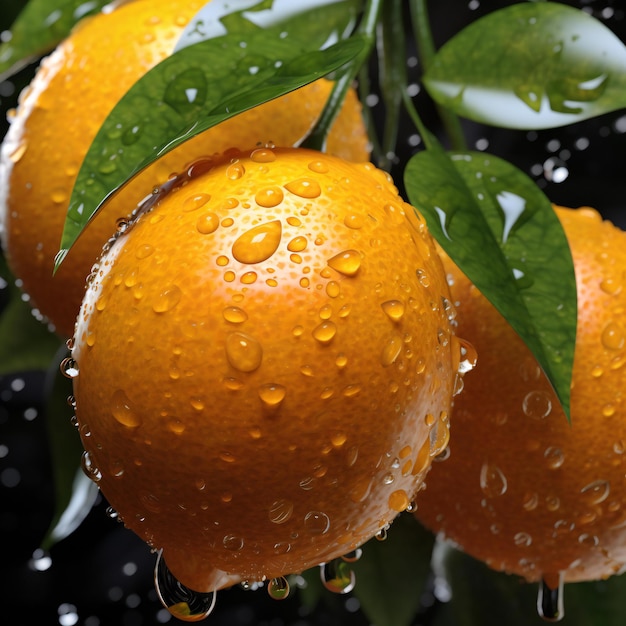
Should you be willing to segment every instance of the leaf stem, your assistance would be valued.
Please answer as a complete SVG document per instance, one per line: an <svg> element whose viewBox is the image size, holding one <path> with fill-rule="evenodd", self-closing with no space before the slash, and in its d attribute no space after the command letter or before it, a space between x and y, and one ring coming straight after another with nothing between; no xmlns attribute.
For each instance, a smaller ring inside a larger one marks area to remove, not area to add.
<svg viewBox="0 0 626 626"><path fill-rule="evenodd" d="M415 39L418 48L418 52L423 68L424 73L428 70L435 56L436 52L430 24L427 6L427 0L409 0ZM453 149L458 150L467 150L467 147L462 127L458 116L442 105L436 104L437 111Z"/></svg>
<svg viewBox="0 0 626 626"><path fill-rule="evenodd" d="M296 145L302 147L321 151L325 151L328 134L333 123L340 111L350 86L352 85L364 62L368 59L375 44L375 34L384 0L368 0L360 25L355 34L363 39L366 44L362 52L352 61L345 66L336 82L320 116L312 128Z"/></svg>
<svg viewBox="0 0 626 626"><path fill-rule="evenodd" d="M382 95L385 107L385 120L383 132L382 149L379 166L385 169L390 169L391 163L397 143L401 107L403 99L403 94L407 89L406 58L406 41L402 16L403 0L386 0L386 6L382 16L382 24L378 31L378 51L380 83Z"/></svg>

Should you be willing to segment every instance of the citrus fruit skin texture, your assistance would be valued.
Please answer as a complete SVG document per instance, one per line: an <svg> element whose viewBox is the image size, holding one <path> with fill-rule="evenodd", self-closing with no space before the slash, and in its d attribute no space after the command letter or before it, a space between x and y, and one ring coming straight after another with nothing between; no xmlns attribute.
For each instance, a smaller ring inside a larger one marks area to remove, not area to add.
<svg viewBox="0 0 626 626"><path fill-rule="evenodd" d="M422 218L400 199L390 177L369 164L355 164L307 149L261 149L231 160L216 161L208 174L193 175L142 217L105 254L87 292L77 324L72 356L78 369L74 390L87 470L128 527L162 553L170 570L185 586L204 592L241 580L256 581L296 572L349 552L378 532L409 506L432 460L447 445L449 412L461 350L451 332L449 294L441 262Z"/></svg>
<svg viewBox="0 0 626 626"><path fill-rule="evenodd" d="M626 235L590 208L570 209L555 207L572 249L578 292L578 326L571 398L571 426L533 356L509 325L447 257L443 257L457 310L458 330L480 353L478 364L455 403L448 459L436 465L428 476L427 487L418 500L417 517L435 532L440 532L495 569L515 573L530 581L554 579L563 572L564 581L600 580L623 570L626 563L626 289Z"/></svg>
<svg viewBox="0 0 626 626"><path fill-rule="evenodd" d="M71 336L84 291L85 280L103 245L114 232L116 220L127 215L155 186L200 156L222 152L232 147L253 148L259 142L291 146L303 136L318 116L333 84L322 80L235 117L180 146L143 172L107 204L90 225L53 278L54 257L58 251L70 196L82 161L101 124L117 102L135 81L172 51L184 28L204 3L200 1L136 0L111 12L88 19L44 61L31 85L23 94L2 148L0 159L0 220L4 225L3 245L13 272L21 281L33 304L56 328L60 335ZM350 91L343 109L329 136L328 151L350 160L369 161L368 141L355 91ZM111 167L112 161L104 162L101 175Z"/></svg>

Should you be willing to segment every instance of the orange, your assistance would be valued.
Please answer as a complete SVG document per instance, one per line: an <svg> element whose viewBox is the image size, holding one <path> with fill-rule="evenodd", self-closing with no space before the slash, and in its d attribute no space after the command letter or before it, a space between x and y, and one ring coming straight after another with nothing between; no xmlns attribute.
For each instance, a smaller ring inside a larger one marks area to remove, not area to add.
<svg viewBox="0 0 626 626"><path fill-rule="evenodd" d="M418 518L434 531L443 533L469 553L496 569L517 574L529 580L564 581L600 580L625 569L626 563L626 289L626 235L588 207L575 210L556 207L574 257L578 297L578 325L571 400L571 426L567 420L549 384L527 347L496 311L449 259L444 259L453 298L458 307L458 332L473 344L479 355L478 365L455 402L448 459L436 464L418 501Z"/></svg>
<svg viewBox="0 0 626 626"><path fill-rule="evenodd" d="M178 172L189 162L205 154L220 153L232 147L252 148L259 142L290 146L303 136L321 111L333 84L323 80L238 116L190 141L166 156L139 176L107 205L73 249L60 270L53 278L54 257L58 250L69 199L79 168L93 138L118 99L148 70L172 51L185 26L204 3L199 0L135 0L107 14L100 14L86 21L43 63L29 89L23 94L2 149L0 171L0 220L4 222L4 246L12 270L30 296L31 302L56 328L61 335L71 336L84 291L85 279L102 246L115 230L116 220L129 214L136 204L173 172ZM369 157L366 133L355 91L351 91L329 138L328 151L351 160L367 161Z"/></svg>
<svg viewBox="0 0 626 626"><path fill-rule="evenodd" d="M389 176L369 164L355 164L307 149L262 149L227 159L199 162L176 187L116 240L93 274L78 320L71 360L65 363L74 379L74 395L88 472L127 525L162 554L172 574L187 587L204 592L238 581L260 581L299 571L350 552L385 527L410 504L431 461L447 444L449 410L463 346L451 333L449 293L443 268L423 219L401 200Z"/></svg>

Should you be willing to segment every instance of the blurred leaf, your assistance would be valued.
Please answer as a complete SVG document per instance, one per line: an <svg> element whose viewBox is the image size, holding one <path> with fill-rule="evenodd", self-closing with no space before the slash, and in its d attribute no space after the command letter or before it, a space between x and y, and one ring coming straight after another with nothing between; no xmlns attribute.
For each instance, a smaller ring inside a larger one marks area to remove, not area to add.
<svg viewBox="0 0 626 626"><path fill-rule="evenodd" d="M232 33L183 48L148 72L122 99L108 117L95 139L83 163L73 192L63 235L59 262L102 202L130 178L157 158L197 134L239 113L305 85L341 67L356 57L366 45L361 37L353 37L320 50L332 32L326 19L319 20L321 10L313 10L268 29L259 29L246 33L244 46L240 34ZM333 7L324 5L323 14L334 15L338 29L352 16L352 2L339 2Z"/></svg>
<svg viewBox="0 0 626 626"><path fill-rule="evenodd" d="M363 556L352 566L356 575L356 585L353 593L360 601L362 610L369 620L377 626L407 626L411 624L420 604L420 597L430 573L430 560L434 539L433 535L419 524L412 514L402 514L394 522L385 541L372 540L363 546Z"/></svg>
<svg viewBox="0 0 626 626"><path fill-rule="evenodd" d="M85 518L91 509L98 493L98 487L82 472L81 465L82 445L77 430L71 423L73 410L68 403L68 398L72 393L72 382L61 374L59 367L62 358L66 356L67 350L64 346L57 353L48 371L45 390L47 398L46 409L46 420L49 438L55 489L55 514L41 547L46 549L70 535Z"/></svg>
<svg viewBox="0 0 626 626"><path fill-rule="evenodd" d="M482 563L453 548L447 543L438 541L433 554L433 568L435 576L435 592L439 599L450 600L441 604L436 612L431 626L503 626L538 626L546 623L537 613L536 603L538 584L525 584L522 579L494 571Z"/></svg>
<svg viewBox="0 0 626 626"><path fill-rule="evenodd" d="M433 562L434 570L440 590L444 586L443 593L451 594L450 601L440 604L431 626L502 626L528 626L546 624L538 615L536 605L538 585L526 583L520 578L491 570L484 564L442 542L435 547ZM564 588L564 626L622 626L626 621L626 605L623 600L626 589L626 575L612 577L605 581L566 584Z"/></svg>
<svg viewBox="0 0 626 626"><path fill-rule="evenodd" d="M548 200L531 179L506 161L493 156L475 152L446 154L439 148L420 152L410 160L405 171L405 184L410 201L425 217L433 235L452 259L510 323L530 348L552 383L568 417L571 379L576 331L577 306L575 276L569 246L559 221Z"/></svg>
<svg viewBox="0 0 626 626"><path fill-rule="evenodd" d="M4 309L0 313L0 375L21 371L38 370L45 370L61 343L61 339L48 329L45 324L35 319L30 306L23 298L8 268L4 257L0 254L0 288L6 289L8 293L8 301Z"/></svg>
<svg viewBox="0 0 626 626"><path fill-rule="evenodd" d="M320 576L320 570L319 566L317 566L304 571L301 575L306 582L306 585L298 589L298 594L301 604L311 610L312 610L317 606L320 601L328 593L324 588Z"/></svg>
<svg viewBox="0 0 626 626"><path fill-rule="evenodd" d="M581 10L551 2L522 2L491 13L466 27L440 49L425 76L424 83L431 96L437 101L461 115L482 123L511 128L538 129L562 126L623 108L626 104L626 48L616 35L599 21Z"/></svg>
<svg viewBox="0 0 626 626"><path fill-rule="evenodd" d="M104 5L109 4L111 0L30 0L21 12L10 29L11 38L7 41L0 44L0 82L13 74L36 58L49 51L68 35L76 23L85 16L99 12Z"/></svg>

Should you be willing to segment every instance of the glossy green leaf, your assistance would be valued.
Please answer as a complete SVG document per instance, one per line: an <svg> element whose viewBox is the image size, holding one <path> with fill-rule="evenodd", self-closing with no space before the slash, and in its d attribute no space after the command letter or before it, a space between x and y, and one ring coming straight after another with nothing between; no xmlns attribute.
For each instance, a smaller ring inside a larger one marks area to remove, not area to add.
<svg viewBox="0 0 626 626"><path fill-rule="evenodd" d="M411 514L402 514L394 522L385 541L372 540L363 546L363 555L353 566L356 576L356 583L353 594L360 600L362 610L369 620L377 626L410 626L420 605L421 592L425 587L430 571L430 560L434 539L433 535L422 527Z"/></svg>
<svg viewBox="0 0 626 626"><path fill-rule="evenodd" d="M341 30L352 14L350 1L324 7L322 13L318 10L307 11L308 18L301 13L274 27L246 32L245 39L238 33L232 33L187 46L163 61L144 76L121 100L108 117L91 146L78 175L68 211L58 262L62 261L67 251L104 200L133 176L157 158L197 134L239 113L298 88L340 68L360 54L366 45L361 37L354 37L323 48L331 31L327 16L335 15L336 29ZM317 19L326 14L326 19Z"/></svg>
<svg viewBox="0 0 626 626"><path fill-rule="evenodd" d="M433 561L435 573L439 582L439 595L449 600L438 607L431 626L526 626L545 626L546 622L537 613L538 584L526 583L520 578L492 570L482 563L444 543L439 543L435 549ZM622 626L626 621L626 605L623 600L626 589L626 575L612 577L607 580L572 584L565 584L563 596L564 602L564 626Z"/></svg>
<svg viewBox="0 0 626 626"><path fill-rule="evenodd" d="M11 39L0 44L0 82L13 74L30 62L53 48L68 35L76 23L84 17L98 12L104 5L109 4L111 0L30 0L21 12L11 27Z"/></svg>
<svg viewBox="0 0 626 626"><path fill-rule="evenodd" d="M84 473L81 468L82 446L77 429L71 423L73 411L67 400L72 393L72 382L60 373L59 363L67 354L67 348L59 349L48 370L45 389L47 400L45 410L45 415L48 432L55 490L55 513L41 547L45 550L70 535L86 517L93 505L98 493L98 488Z"/></svg>
<svg viewBox="0 0 626 626"><path fill-rule="evenodd" d="M0 254L0 287L7 290L8 301L4 309L0 312L0 375L23 371L40 370L46 369L61 343L60 338L50 331L45 324L35 318L30 306L16 285L15 281L8 268L4 257Z"/></svg>
<svg viewBox="0 0 626 626"><path fill-rule="evenodd" d="M425 87L435 100L461 115L480 122L502 127L532 129L558 127L626 107L626 48L616 35L599 21L581 10L551 2L522 2L491 13L466 27L440 49L425 76Z"/></svg>
<svg viewBox="0 0 626 626"><path fill-rule="evenodd" d="M430 149L413 156L405 171L405 184L410 201L424 216L434 237L457 265L494 305L529 346L551 382L568 417L571 379L576 332L577 306L575 276L569 246L559 221L549 201L532 180L508 162L487 154L475 152L446 154L440 149Z"/></svg>

